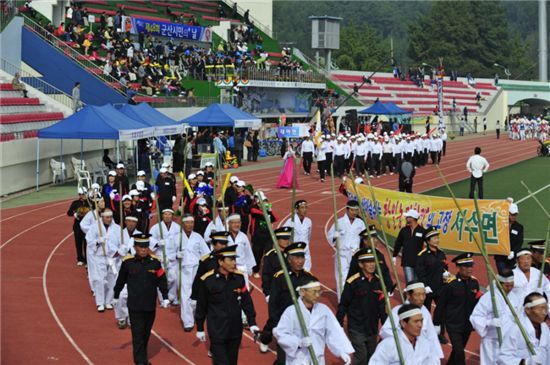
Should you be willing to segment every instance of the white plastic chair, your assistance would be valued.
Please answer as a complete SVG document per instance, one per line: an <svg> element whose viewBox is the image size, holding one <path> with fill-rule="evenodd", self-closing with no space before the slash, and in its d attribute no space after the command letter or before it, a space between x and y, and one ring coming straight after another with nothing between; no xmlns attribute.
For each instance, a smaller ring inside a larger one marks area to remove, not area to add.
<svg viewBox="0 0 550 365"><path fill-rule="evenodd" d="M91 187L91 179L89 171L77 169L76 171L75 169L75 178L77 179L78 183L78 187L80 187L85 186L88 191ZM83 184L85 183L86 185Z"/></svg>
<svg viewBox="0 0 550 365"><path fill-rule="evenodd" d="M97 164L89 163L90 169L91 175L92 173L93 182L96 183L105 184L107 181L107 176L106 178L107 173L105 169L99 163Z"/></svg>
<svg viewBox="0 0 550 365"><path fill-rule="evenodd" d="M73 171L76 178L77 172L77 170L86 170L86 165L84 160L80 160L73 157L71 157L72 167L73 165Z"/></svg>
<svg viewBox="0 0 550 365"><path fill-rule="evenodd" d="M55 160L56 159L50 159L50 166L52 170L52 183L55 184L57 180L63 181L66 177L66 168L65 163L60 162Z"/></svg>

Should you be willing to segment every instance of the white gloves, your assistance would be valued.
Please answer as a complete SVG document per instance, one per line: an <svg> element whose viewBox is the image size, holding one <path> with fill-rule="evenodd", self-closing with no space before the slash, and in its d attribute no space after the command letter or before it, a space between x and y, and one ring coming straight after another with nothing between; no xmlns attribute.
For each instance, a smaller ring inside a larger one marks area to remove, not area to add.
<svg viewBox="0 0 550 365"><path fill-rule="evenodd" d="M196 334L196 338L201 342L206 342L206 338L205 333L204 331L197 331Z"/></svg>
<svg viewBox="0 0 550 365"><path fill-rule="evenodd" d="M349 354L345 353L341 355L341 359L344 361L344 365L350 365L351 363L351 358Z"/></svg>
<svg viewBox="0 0 550 365"><path fill-rule="evenodd" d="M109 194L110 199L113 200L115 199L115 194L112 190Z"/></svg>
<svg viewBox="0 0 550 365"><path fill-rule="evenodd" d="M176 196L172 196L172 202L175 202L176 200Z"/></svg>
<svg viewBox="0 0 550 365"><path fill-rule="evenodd" d="M250 329L249 327L251 333L254 334L259 333L260 331L259 327L255 325L251 326L250 325Z"/></svg>
<svg viewBox="0 0 550 365"><path fill-rule="evenodd" d="M158 241L157 242L157 246L161 247L165 246L165 241L166 240L162 239Z"/></svg>
<svg viewBox="0 0 550 365"><path fill-rule="evenodd" d="M177 251L176 254L176 258L179 259L183 259L184 254L183 251Z"/></svg>
<svg viewBox="0 0 550 365"><path fill-rule="evenodd" d="M167 299L163 299L160 306L163 308L168 308L168 307L170 303L171 302Z"/></svg>
<svg viewBox="0 0 550 365"><path fill-rule="evenodd" d="M397 257L392 257L393 264L396 265L397 261Z"/></svg>
<svg viewBox="0 0 550 365"><path fill-rule="evenodd" d="M270 295L266 296L265 300L266 298L266 303L269 303L269 300L270 296L268 296Z"/></svg>
<svg viewBox="0 0 550 365"><path fill-rule="evenodd" d="M440 325L436 325L434 326L436 334L439 335L441 334L441 327Z"/></svg>
<svg viewBox="0 0 550 365"><path fill-rule="evenodd" d="M446 270L445 270L443 274L442 275L443 280L447 280L451 275L451 273Z"/></svg>
<svg viewBox="0 0 550 365"><path fill-rule="evenodd" d="M426 294L430 294L433 293L432 289L428 286L425 287Z"/></svg>
<svg viewBox="0 0 550 365"><path fill-rule="evenodd" d="M494 318L492 319L491 319L489 323L490 323L490 326L495 327L501 327L501 319L499 318Z"/></svg>
<svg viewBox="0 0 550 365"><path fill-rule="evenodd" d="M507 257L508 260L513 260L515 256L515 254L512 250Z"/></svg>
<svg viewBox="0 0 550 365"><path fill-rule="evenodd" d="M303 337L300 342L299 347L304 348L305 348L309 347L312 343L312 342L310 337Z"/></svg>
<svg viewBox="0 0 550 365"><path fill-rule="evenodd" d="M75 212L73 215L74 218L77 219L78 219L78 214Z"/></svg>

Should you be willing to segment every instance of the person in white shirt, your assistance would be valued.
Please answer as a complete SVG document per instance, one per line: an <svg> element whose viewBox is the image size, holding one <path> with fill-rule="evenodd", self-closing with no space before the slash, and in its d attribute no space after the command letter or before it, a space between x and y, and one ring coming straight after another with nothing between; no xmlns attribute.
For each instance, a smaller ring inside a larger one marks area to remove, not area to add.
<svg viewBox="0 0 550 365"><path fill-rule="evenodd" d="M316 148L317 163L317 167L319 171L320 177L321 182L324 182L327 171L327 157L326 155L330 147L330 143L323 134L320 138L320 145Z"/></svg>
<svg viewBox="0 0 550 365"><path fill-rule="evenodd" d="M381 174L380 170L381 166L382 152L383 151L381 141L375 137L374 142L371 146L371 162L369 167L370 171L369 174L371 178L375 175L378 179Z"/></svg>
<svg viewBox="0 0 550 365"><path fill-rule="evenodd" d="M304 174L309 176L311 171L311 166L313 161L314 143L311 141L309 136L306 136L304 141L302 142L300 152L301 157L302 156L303 162Z"/></svg>
<svg viewBox="0 0 550 365"><path fill-rule="evenodd" d="M355 160L355 167L356 175L360 177L364 177L365 171L365 162L366 158L367 148L365 141L363 137L358 137L354 150Z"/></svg>
<svg viewBox="0 0 550 365"><path fill-rule="evenodd" d="M394 145L390 142L388 135L384 137L384 142L382 145L383 154L382 157L382 164L381 171L384 176L386 175L386 169L388 168L391 176L392 174L393 176L392 161L394 149Z"/></svg>
<svg viewBox="0 0 550 365"><path fill-rule="evenodd" d="M514 276L514 287L513 291L521 298L523 298L530 293L535 292L545 294L548 299L550 296L550 281L542 274L540 270L532 266L532 251L524 249L516 253L517 265L513 270ZM538 285L541 274L542 276L541 287Z"/></svg>
<svg viewBox="0 0 550 365"><path fill-rule="evenodd" d="M424 334L422 330L425 319L421 308L413 304L404 304L399 309L397 313L399 320L399 327L396 331L405 365L440 365L442 356L440 351L432 349L432 342ZM368 363L368 365L397 365L401 364L400 358L397 350L394 336L390 336L381 341L377 347L375 352Z"/></svg>
<svg viewBox="0 0 550 365"><path fill-rule="evenodd" d="M249 281L248 279L257 263L256 263L250 242L246 234L244 234L241 230L242 219L238 213L233 213L228 216L226 220L228 225L230 234L229 237L229 245L237 245L236 249L237 255L237 268L244 276L247 287L249 286Z"/></svg>
<svg viewBox="0 0 550 365"><path fill-rule="evenodd" d="M505 335L496 364L499 365L522 364L527 365L546 365L550 363L550 330L545 321L548 315L548 300L539 293L531 293L524 299L523 306L524 309L519 317L521 323L534 350L535 354L531 354L519 328L516 323L511 324L509 328L503 329Z"/></svg>
<svg viewBox="0 0 550 365"><path fill-rule="evenodd" d="M445 156L446 152L446 147L448 136L445 128L441 128L441 132L442 150L442 155Z"/></svg>
<svg viewBox="0 0 550 365"><path fill-rule="evenodd" d="M475 147L474 154L468 160L466 164L467 170L471 173L469 198L472 199L474 198L474 191L477 183L478 189L478 198L483 200L483 174L487 171L489 167L489 163L485 158L481 156L481 147Z"/></svg>
<svg viewBox="0 0 550 365"><path fill-rule="evenodd" d="M325 347L327 347L333 355L343 360L345 365L351 365L351 358L350 354L354 353L353 347L332 311L324 304L318 302L321 295L321 285L317 278L309 277L296 289L299 293L298 303L308 332L308 337L304 337L298 318L295 306L288 307L283 313L277 325L273 330L273 334L276 338L279 346L286 352L286 365L304 365L312 363L308 347L313 346L318 365L325 365Z"/></svg>
<svg viewBox="0 0 550 365"><path fill-rule="evenodd" d="M227 231L228 229L226 221L227 213L230 207L225 207L218 201L217 206L218 214L215 220L210 222L207 226L204 233L203 238L207 244L211 244L212 239L210 235L214 232Z"/></svg>
<svg viewBox="0 0 550 365"><path fill-rule="evenodd" d="M338 142L334 149L334 176L340 177L344 174L346 165L345 166L345 161L348 157L350 153L348 145L346 143L346 139L342 136L338 136Z"/></svg>
<svg viewBox="0 0 550 365"><path fill-rule="evenodd" d="M494 287L496 307L498 312L498 317L493 310L492 299L489 290L482 296L476 305L470 317L470 321L474 329L481 337L480 356L480 361L481 365L492 365L496 363L500 351L499 347L497 330L500 328L503 334L515 325L513 315L506 303L505 300L494 284L490 284ZM516 295L512 290L514 286L514 274L510 270L497 276L497 279L501 284L507 297L518 314L522 304L522 298Z"/></svg>
<svg viewBox="0 0 550 365"><path fill-rule="evenodd" d="M305 249L305 260L304 269L310 272L312 263L311 262L310 244L312 231L312 220L305 215L307 215L308 203L304 200L299 200L295 202L294 208L295 210L294 217L289 218L284 224L284 226L291 227L293 228L293 242L305 242L307 245Z"/></svg>

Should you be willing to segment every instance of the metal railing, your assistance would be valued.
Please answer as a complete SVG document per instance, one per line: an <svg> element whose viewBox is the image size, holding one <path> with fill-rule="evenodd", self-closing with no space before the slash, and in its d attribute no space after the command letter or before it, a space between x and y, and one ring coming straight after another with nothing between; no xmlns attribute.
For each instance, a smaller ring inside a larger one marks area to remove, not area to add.
<svg viewBox="0 0 550 365"><path fill-rule="evenodd" d="M310 71L279 70L276 66L274 69L266 70L251 68L245 69L239 72L240 77L250 80L275 81L295 82L314 83L324 83L325 79L324 75Z"/></svg>
<svg viewBox="0 0 550 365"><path fill-rule="evenodd" d="M0 59L0 68L7 73L11 75L15 75L18 71L23 79L24 83L41 92L45 94L56 101L64 105L69 108L72 108L72 97L63 91L37 77L31 74L21 70L20 68L3 59Z"/></svg>
<svg viewBox="0 0 550 365"><path fill-rule="evenodd" d="M183 97L177 96L175 97L158 97L158 100L156 100L151 97L144 99L151 106L157 108L182 107L206 107L214 103L220 103L220 96L212 97L203 97L199 96L191 97Z"/></svg>
<svg viewBox="0 0 550 365"><path fill-rule="evenodd" d="M67 43L58 38L40 25L28 17L23 15L25 26L51 45L78 64L87 72L96 78L108 84L111 88L124 95L123 87L118 80L111 76L100 73L91 72L90 69L99 69L99 66L87 59L80 53L73 48Z"/></svg>
<svg viewBox="0 0 550 365"><path fill-rule="evenodd" d="M254 27L260 30L264 33L268 35L269 37L274 38L274 34L273 30L269 27L266 26L260 21L256 18L249 14L249 20L250 20L254 23ZM237 4L237 12L240 16L244 18L244 14L246 10ZM236 1L226 0L222 0L226 5L232 9Z"/></svg>

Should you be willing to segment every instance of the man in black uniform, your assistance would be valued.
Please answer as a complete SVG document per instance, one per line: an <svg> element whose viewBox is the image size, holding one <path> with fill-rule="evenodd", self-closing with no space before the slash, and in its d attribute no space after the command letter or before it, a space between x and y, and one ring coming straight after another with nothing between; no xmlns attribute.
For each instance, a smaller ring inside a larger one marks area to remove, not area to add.
<svg viewBox="0 0 550 365"><path fill-rule="evenodd" d="M267 251L263 258L262 275L262 290L266 298L266 301L269 302L272 278L281 268L275 248L270 249L272 250ZM289 244L292 233L292 228L285 226L275 230L274 232L280 249L283 252ZM266 343L272 342L270 341Z"/></svg>
<svg viewBox="0 0 550 365"><path fill-rule="evenodd" d="M176 200L177 195L176 190L176 183L175 179L170 176L167 169L163 167L159 171L159 175L157 179L156 185L158 190L158 205L160 205L156 208L162 211L165 209L172 209L173 204Z"/></svg>
<svg viewBox="0 0 550 365"><path fill-rule="evenodd" d="M458 267L458 272L456 277L452 278L443 286L437 306L434 313L434 323L437 332L438 326L445 325L452 347L451 354L447 363L449 365L465 365L465 352L464 350L473 329L469 319L472 312L482 294L479 288L479 282L472 274L474 262L472 253L464 253L457 256L452 260Z"/></svg>
<svg viewBox="0 0 550 365"><path fill-rule="evenodd" d="M210 339L210 348L214 365L238 365L238 352L242 337L243 326L242 322L241 311L245 312L250 330L254 334L260 331L255 322L256 314L252 300L247 288L243 274L236 270L236 245L232 245L217 251L216 255L218 267L204 274L198 286L197 303L195 316L197 327L196 337L202 342L206 341L204 330L204 323L207 319L208 332Z"/></svg>
<svg viewBox="0 0 550 365"><path fill-rule="evenodd" d="M116 175L114 185L117 190L121 185L122 187L122 191L118 192L122 195L120 196L125 195L129 193L129 182L128 178L125 173L125 168L124 164L120 163L119 162L116 166Z"/></svg>
<svg viewBox="0 0 550 365"><path fill-rule="evenodd" d="M359 364L366 364L374 353L377 343L379 325L381 325L385 322L386 318L384 303L384 295L382 289L380 278L375 274L376 270L375 256L372 248L363 248L358 251L354 255L358 263L360 271L347 279L341 296L336 315L337 320L343 326L344 317L348 316L348 335L355 350L353 355L354 363Z"/></svg>
<svg viewBox="0 0 550 365"><path fill-rule="evenodd" d="M401 229L395 242L393 257L394 264L402 248L403 250L401 266L403 266L405 277L405 281L409 282L417 279L415 271L417 257L419 252L423 249L425 228L418 224L419 214L416 210L412 209L405 213L407 225Z"/></svg>
<svg viewBox="0 0 550 365"><path fill-rule="evenodd" d="M123 287L127 284L128 296L127 304L131 326L134 361L136 365L149 365L147 353L147 346L155 316L157 293L157 288L161 292L163 299L161 306L166 308L169 303L166 275L159 260L155 257L149 254L149 234L137 234L133 236L136 254L127 256L123 260L114 289L115 306Z"/></svg>
<svg viewBox="0 0 550 365"><path fill-rule="evenodd" d="M426 287L426 297L424 304L431 314L431 306L433 300L437 305L443 284L450 276L445 253L439 249L439 232L436 227L432 227L427 228L424 236L427 246L418 255L416 263L416 273L419 281L423 283ZM443 327L439 335L440 343L445 344L449 341L443 335Z"/></svg>
<svg viewBox="0 0 550 365"><path fill-rule="evenodd" d="M74 216L73 226L73 230L75 241L76 252L77 260L77 265L82 266L86 264L86 256L85 258L86 246L85 235L80 226L80 223L84 217L92 208L86 196L86 191L84 187L78 187L78 193L79 199L72 202L67 212L68 216Z"/></svg>
<svg viewBox="0 0 550 365"><path fill-rule="evenodd" d="M514 269L516 262L516 254L520 251L523 244L523 234L524 230L522 225L517 220L519 212L517 204L513 203L513 199L507 198L510 202L509 211L509 223L510 231L509 235L510 241L510 247L511 251L508 256L500 255L496 255L494 256L497 269L499 274Z"/></svg>
<svg viewBox="0 0 550 365"><path fill-rule="evenodd" d="M532 267L537 268L535 269L541 270L543 261L545 261L545 257L544 258L545 251L545 247L546 243L545 240L535 240L537 241L528 242L531 248L532 256ZM550 281L550 257L546 259L546 261L544 265L544 274Z"/></svg>
<svg viewBox="0 0 550 365"><path fill-rule="evenodd" d="M381 251L376 248L379 244L383 245L383 242L377 233L375 225L370 225L368 228L360 232L359 235L361 238L360 247L359 249L367 248L371 248L370 237L374 238L375 250L378 258L381 269L384 282L389 293L393 292L397 284L394 284L391 278L390 272L385 260L385 256L383 255ZM350 267L346 278L350 277L361 271L357 260L357 256L354 254L350 263Z"/></svg>
<svg viewBox="0 0 550 365"><path fill-rule="evenodd" d="M286 308L293 304L289 289L286 282L283 270L282 269L274 275L272 280L268 304L268 311L269 317L265 326L262 332L262 337L260 343L260 352L267 352L267 345L271 341L272 335L271 330L276 327L282 315ZM304 270L305 258L305 251L307 244L303 242L295 242L287 246L284 250L284 254L286 258L287 269L294 289L304 283L306 278L312 277L312 274ZM273 365L284 365L286 357L284 350L277 345L277 357Z"/></svg>
<svg viewBox="0 0 550 365"><path fill-rule="evenodd" d="M230 233L226 231L219 231L217 232L213 232L210 234L212 251L208 254L204 255L200 260L194 280L192 286L192 290L191 299L196 300L198 291L198 286L200 282L200 278L206 273L212 270L217 268L217 259L216 255L217 251L227 247L228 243L228 237Z"/></svg>

